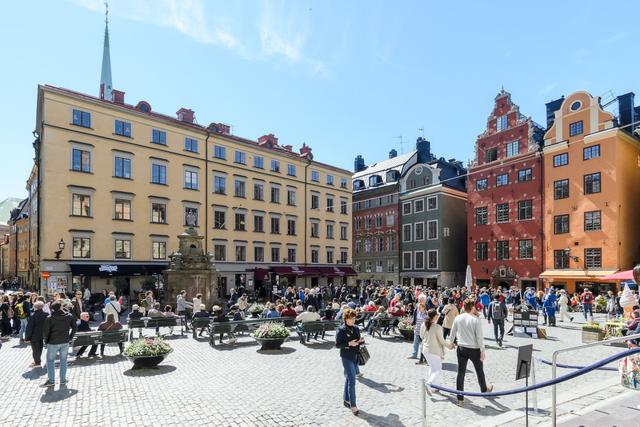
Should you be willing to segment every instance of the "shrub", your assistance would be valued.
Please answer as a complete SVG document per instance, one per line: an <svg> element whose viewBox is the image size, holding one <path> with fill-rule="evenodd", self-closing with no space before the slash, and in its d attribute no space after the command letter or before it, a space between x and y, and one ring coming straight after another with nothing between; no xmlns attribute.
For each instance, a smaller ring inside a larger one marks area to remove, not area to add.
<svg viewBox="0 0 640 427"><path fill-rule="evenodd" d="M256 338L284 338L289 337L290 333L289 329L285 327L283 323L275 322L268 322L270 323L261 324L259 328L254 331L253 336Z"/></svg>
<svg viewBox="0 0 640 427"><path fill-rule="evenodd" d="M133 357L148 356L158 356L166 354L171 351L171 347L162 338L158 337L154 339L150 338L143 338L133 341L124 351L125 356Z"/></svg>
<svg viewBox="0 0 640 427"><path fill-rule="evenodd" d="M263 304L255 303L252 304L252 305L248 307L248 311L251 313L261 313L264 311L265 307Z"/></svg>

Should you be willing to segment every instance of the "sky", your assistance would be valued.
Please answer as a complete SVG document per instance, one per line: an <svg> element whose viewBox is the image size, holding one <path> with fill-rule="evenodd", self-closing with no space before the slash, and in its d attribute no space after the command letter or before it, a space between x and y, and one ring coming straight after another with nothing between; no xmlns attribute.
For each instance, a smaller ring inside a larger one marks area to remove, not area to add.
<svg viewBox="0 0 640 427"><path fill-rule="evenodd" d="M403 153L413 149L417 136L427 137L436 156L466 161L472 158L475 140L484 129L496 95L503 85L524 114L545 125L545 103L580 89L605 99L639 89L639 55L632 41L639 39L635 17L640 16L640 3L624 1L445 1L385 1L299 0L291 1L113 0L109 2L113 87L125 92L128 104L147 100L155 111L172 115L181 107L194 109L198 123L224 122L231 125L233 134L252 139L273 132L282 144L299 148L304 142L311 146L316 160L352 170L355 155L362 154L367 164L386 159L391 148ZM3 2L0 18L0 149L0 199L26 196L25 184L32 166L37 84L51 84L98 96L104 31L104 6L101 0L23 1Z"/></svg>

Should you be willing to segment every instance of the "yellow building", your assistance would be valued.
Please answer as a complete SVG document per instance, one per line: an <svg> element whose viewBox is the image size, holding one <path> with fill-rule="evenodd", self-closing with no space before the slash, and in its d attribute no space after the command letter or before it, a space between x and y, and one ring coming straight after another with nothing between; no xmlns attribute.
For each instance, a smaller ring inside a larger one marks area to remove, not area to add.
<svg viewBox="0 0 640 427"><path fill-rule="evenodd" d="M168 255L178 247L177 236L184 231L186 213L195 213L199 233L205 236L205 251L214 253L222 290L242 286L261 292L270 291L280 277L285 276L300 286L323 285L344 280L355 272L351 269L351 192L347 185L351 172L314 161L311 149L304 144L299 153L279 143L271 133L253 141L232 135L226 125L213 123L207 127L196 124L193 111L182 107L175 118L154 112L146 101L140 101L135 106L124 103L124 93L114 90L112 101L50 86L39 86L37 106L37 183L30 182L31 191L37 198L38 235L35 268L49 278L41 280L42 287L76 289L87 285L94 291L113 288L116 277L122 277L132 290L141 288L141 282L166 268Z"/></svg>
<svg viewBox="0 0 640 427"><path fill-rule="evenodd" d="M618 97L618 117L604 110L598 97L593 97L586 92L581 91L549 104L548 116L554 119L544 138L544 171L545 201L544 208L545 264L546 270L542 275L546 285L565 289L571 293L588 288L598 293L613 287L616 283L602 279L616 271L630 269L640 261L640 229L637 218L640 207L640 200L637 196L637 184L640 180L640 141L633 131L638 120L632 93Z"/></svg>

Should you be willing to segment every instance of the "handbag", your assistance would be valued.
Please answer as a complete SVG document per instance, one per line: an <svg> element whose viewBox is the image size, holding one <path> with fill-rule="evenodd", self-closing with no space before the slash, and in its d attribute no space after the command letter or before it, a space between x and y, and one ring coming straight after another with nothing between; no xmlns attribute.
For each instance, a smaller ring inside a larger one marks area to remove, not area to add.
<svg viewBox="0 0 640 427"><path fill-rule="evenodd" d="M359 366L364 366L370 358L370 355L368 349L363 345L362 344L359 348L357 355L357 362Z"/></svg>

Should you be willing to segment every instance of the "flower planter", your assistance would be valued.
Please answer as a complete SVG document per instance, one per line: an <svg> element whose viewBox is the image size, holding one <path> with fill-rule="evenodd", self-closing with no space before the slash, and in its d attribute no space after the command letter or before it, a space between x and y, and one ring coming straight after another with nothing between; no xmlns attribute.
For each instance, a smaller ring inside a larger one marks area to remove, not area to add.
<svg viewBox="0 0 640 427"><path fill-rule="evenodd" d="M172 349L168 352L160 355L154 356L126 356L133 364L133 369L148 369L155 368L174 350Z"/></svg>
<svg viewBox="0 0 640 427"><path fill-rule="evenodd" d="M265 338L253 337L261 346L261 350L280 350L282 345L285 341L287 337L275 338Z"/></svg>
<svg viewBox="0 0 640 427"><path fill-rule="evenodd" d="M251 318L258 318L260 313L261 312L251 312L250 315L251 313Z"/></svg>
<svg viewBox="0 0 640 427"><path fill-rule="evenodd" d="M409 341L413 341L414 337L414 330L410 329L399 329L400 334L404 337L405 340Z"/></svg>
<svg viewBox="0 0 640 427"><path fill-rule="evenodd" d="M590 328L582 328L582 343L590 343L604 340L604 331L600 329Z"/></svg>

